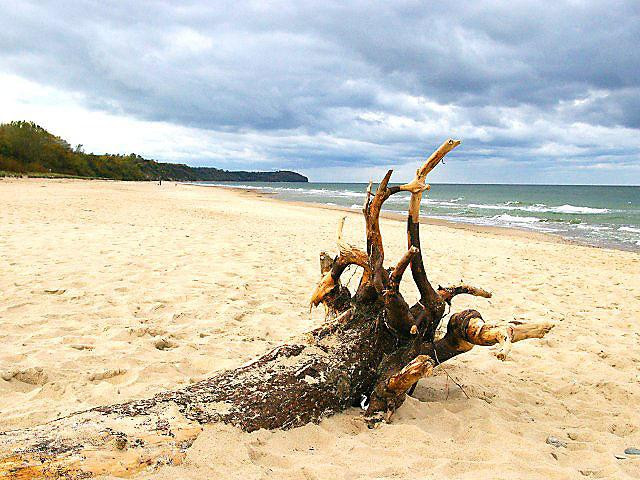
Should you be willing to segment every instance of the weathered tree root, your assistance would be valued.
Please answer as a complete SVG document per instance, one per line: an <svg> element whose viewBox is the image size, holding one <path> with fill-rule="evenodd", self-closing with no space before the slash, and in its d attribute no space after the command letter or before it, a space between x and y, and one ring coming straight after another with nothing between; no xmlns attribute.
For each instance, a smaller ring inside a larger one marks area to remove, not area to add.
<svg viewBox="0 0 640 480"><path fill-rule="evenodd" d="M446 361L479 345L498 345L497 358L505 359L512 343L531 338L541 338L552 328L552 324L486 323L476 310L466 310L450 316L444 337L436 339L436 332L445 314L445 306L461 293L490 298L490 292L464 284L435 290L426 275L419 238L419 217L422 194L427 188L425 177L460 141L448 140L419 168L414 179L406 185L388 187L391 171L386 174L373 196L369 184L363 209L366 225L367 252L342 241L343 218L338 227L338 256L321 255L321 280L311 296L311 307L324 304L327 320L324 325L244 366L217 374L183 389L159 394L151 398L79 412L36 427L0 433L0 478L24 479L41 478L81 479L107 473L123 477L164 464L179 464L205 423L224 422L246 430L288 428L304 425L353 406L365 407L365 418L370 426L389 419L418 381ZM393 269L384 269L384 250L379 227L379 215L384 201L399 191L411 192L407 225L408 250ZM401 277L409 267L421 298L410 307L399 292ZM350 264L362 267L363 273L355 296L340 282L340 276Z"/></svg>

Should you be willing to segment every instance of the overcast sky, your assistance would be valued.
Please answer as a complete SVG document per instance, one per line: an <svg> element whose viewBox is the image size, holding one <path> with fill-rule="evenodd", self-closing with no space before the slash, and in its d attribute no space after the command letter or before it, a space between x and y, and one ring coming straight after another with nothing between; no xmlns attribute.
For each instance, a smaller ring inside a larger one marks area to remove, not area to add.
<svg viewBox="0 0 640 480"><path fill-rule="evenodd" d="M48 1L0 0L0 121L29 119L91 152L133 152L158 160L236 169L294 169L317 181L365 181L394 166L396 181L410 178L418 162L449 136L463 142L431 180L452 182L640 184L640 1L592 1L482 1L244 2Z"/></svg>

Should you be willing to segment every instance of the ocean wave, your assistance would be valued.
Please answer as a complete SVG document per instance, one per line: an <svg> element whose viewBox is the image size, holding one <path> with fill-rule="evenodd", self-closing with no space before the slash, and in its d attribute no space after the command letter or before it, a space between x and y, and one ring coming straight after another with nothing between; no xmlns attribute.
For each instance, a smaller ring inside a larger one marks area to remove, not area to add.
<svg viewBox="0 0 640 480"><path fill-rule="evenodd" d="M430 198L425 198L422 200L422 204L431 207L450 207L461 208L464 206L451 201L441 200L437 200ZM409 200L409 194L405 195L395 195L390 197L386 200L385 205L407 205Z"/></svg>
<svg viewBox="0 0 640 480"><path fill-rule="evenodd" d="M492 220L497 220L505 222L514 223L533 223L541 221L541 219L537 217L524 217L514 216L507 214L496 215L496 216L492 217L491 216Z"/></svg>
<svg viewBox="0 0 640 480"><path fill-rule="evenodd" d="M258 186L254 185L240 184L206 183L195 183L196 185L229 188L237 188L258 190L277 193L298 193L307 196L336 197L364 198L365 194L364 192L357 192L346 190L316 189L311 188L289 187L277 187L264 185Z"/></svg>
<svg viewBox="0 0 640 480"><path fill-rule="evenodd" d="M512 228L520 228L545 233L558 234L594 245L600 245L612 243L616 245L633 245L640 246L640 240L635 236L628 238L615 233L621 229L624 231L634 227L622 227L615 229L609 226L598 224L594 225L584 224L575 225L564 222L547 222L543 219L539 219L535 217L518 217L507 214L503 214L490 217L486 216L476 217L463 217L452 215L440 215L436 216L430 215L429 218L437 218L454 222L490 226L506 226ZM633 233L640 232L640 228L635 228Z"/></svg>
<svg viewBox="0 0 640 480"><path fill-rule="evenodd" d="M602 225L597 225L581 224L576 227L577 228L581 230L586 230L599 231L612 230L612 228L608 226Z"/></svg>
<svg viewBox="0 0 640 480"><path fill-rule="evenodd" d="M601 214L608 213L611 211L606 208L596 208L584 206L576 206L567 204L560 206L551 207L544 204L537 204L526 206L516 205L520 202L506 202L503 204L469 204L468 207L480 209L493 210L506 210L510 211L517 210L535 213L554 213L577 214Z"/></svg>
<svg viewBox="0 0 640 480"><path fill-rule="evenodd" d="M468 207L473 208L483 209L496 210L514 210L518 208L516 207L506 205L482 204L478 204L472 203L467 205Z"/></svg>
<svg viewBox="0 0 640 480"><path fill-rule="evenodd" d="M567 205L569 204L558 207L551 207L551 211L559 213L565 213L588 214L598 214L609 213L611 209L603 208L597 208L580 206Z"/></svg>
<svg viewBox="0 0 640 480"><path fill-rule="evenodd" d="M426 202L427 205L440 206L447 206L456 207L460 208L461 206L458 204L454 202L450 201L444 201L429 199L427 197Z"/></svg>
<svg viewBox="0 0 640 480"><path fill-rule="evenodd" d="M640 233L640 228L636 228L623 226L618 228L618 231L622 231L634 233Z"/></svg>
<svg viewBox="0 0 640 480"><path fill-rule="evenodd" d="M274 192L280 192L284 193L293 192L303 194L306 196L337 197L360 198L360 197L364 198L365 193L342 190L313 189L282 187L271 187L267 186L265 187L261 187L261 189Z"/></svg>

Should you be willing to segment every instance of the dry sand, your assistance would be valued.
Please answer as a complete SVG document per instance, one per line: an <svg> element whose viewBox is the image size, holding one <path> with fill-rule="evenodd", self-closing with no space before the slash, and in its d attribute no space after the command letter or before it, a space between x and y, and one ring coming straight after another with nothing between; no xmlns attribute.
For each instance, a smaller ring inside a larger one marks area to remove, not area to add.
<svg viewBox="0 0 640 480"><path fill-rule="evenodd" d="M318 252L334 248L335 227L342 212L284 203L227 190L172 184L0 179L0 430L33 425L76 410L146 396L204 378L216 370L236 366L322 321L321 310L308 314L307 299L318 277ZM223 425L208 426L191 448L184 465L147 473L138 478L179 479L232 478L310 479L413 478L640 478L640 458L615 459L627 447L640 447L640 256L633 253L564 244L532 236L457 229L431 224L421 230L428 271L435 285L463 280L494 291L493 299L456 299L455 310L477 307L486 319L551 320L558 325L546 338L516 344L508 361L500 363L487 348L478 348L446 364L447 371L462 384L470 399L440 371L423 382L397 413L392 424L368 431L356 409L299 429L247 434ZM400 258L406 244L404 223L384 218L381 222L388 260ZM349 212L345 233L350 242L362 245L364 228L361 216ZM550 434L567 443L566 449L544 443ZM407 298L417 298L409 280L402 286Z"/></svg>

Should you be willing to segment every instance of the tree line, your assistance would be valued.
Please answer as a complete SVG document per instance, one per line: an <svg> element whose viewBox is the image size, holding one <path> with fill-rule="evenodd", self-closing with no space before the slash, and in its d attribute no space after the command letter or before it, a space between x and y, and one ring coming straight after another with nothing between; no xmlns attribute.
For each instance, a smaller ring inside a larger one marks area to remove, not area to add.
<svg viewBox="0 0 640 480"><path fill-rule="evenodd" d="M230 171L208 167L192 167L182 164L164 163L146 159L134 153L128 155L112 154L98 155L84 152L81 144L73 147L65 140L49 132L33 122L25 121L15 121L0 125L0 174L5 173L36 175L60 175L80 177L143 181L148 180L203 181L261 181L308 182L307 177L291 171L262 172Z"/></svg>

